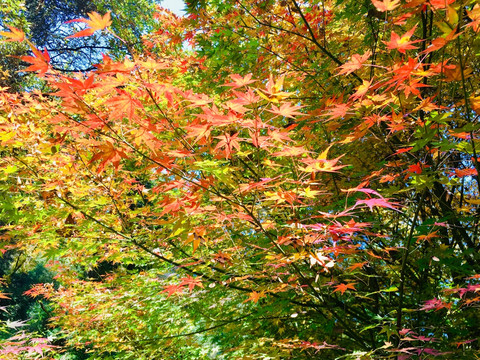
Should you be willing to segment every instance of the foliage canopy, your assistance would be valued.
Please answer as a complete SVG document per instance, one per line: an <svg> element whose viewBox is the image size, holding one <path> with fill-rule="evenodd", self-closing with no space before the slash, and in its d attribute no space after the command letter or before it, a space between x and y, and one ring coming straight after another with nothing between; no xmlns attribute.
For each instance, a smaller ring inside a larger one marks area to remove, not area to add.
<svg viewBox="0 0 480 360"><path fill-rule="evenodd" d="M62 347L51 347L42 339L30 339L29 344L11 339L2 356L61 357L64 349L82 349L94 358L130 359L183 358L301 359L318 356L323 359L447 358L470 359L478 355L480 270L478 224L480 158L477 146L480 109L478 43L480 5L474 1L437 0L385 1L214 0L189 2L187 17L180 18L158 7L149 33L142 36L142 44L120 59L106 54L91 72L65 73L52 66L50 53L25 40L22 31L13 27L1 33L5 40L29 45L31 54L20 57L45 85L44 91L2 92L0 114L2 217L2 249L16 249L46 262L57 282L37 284L27 294L51 301L51 324L62 330ZM129 43L109 25L114 12L100 11L65 26L83 23L87 28L72 30L69 38L91 36Z"/></svg>

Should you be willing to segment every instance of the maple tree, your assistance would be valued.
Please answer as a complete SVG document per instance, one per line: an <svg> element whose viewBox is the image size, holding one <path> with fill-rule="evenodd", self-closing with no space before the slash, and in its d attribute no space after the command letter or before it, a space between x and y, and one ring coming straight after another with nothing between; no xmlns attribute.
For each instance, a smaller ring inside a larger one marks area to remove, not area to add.
<svg viewBox="0 0 480 360"><path fill-rule="evenodd" d="M92 72L65 75L52 67L48 51L35 48L21 59L48 85L48 92L1 93L0 138L4 151L0 173L13 213L22 215L2 227L2 248L16 247L46 262L57 282L38 284L27 292L31 297L48 299L53 306L51 322L62 331L64 346L115 358L304 358L349 359L470 358L478 355L479 258L478 219L478 120L479 112L477 39L480 5L469 1L255 1L210 1L191 1L184 19L158 7L153 32L143 37L143 50L119 61L106 54ZM93 13L81 20L89 28L70 34L72 38L110 31L110 13ZM34 338L23 351L39 356L49 344ZM18 28L2 33L6 41L28 42ZM19 344L2 352L15 356Z"/></svg>

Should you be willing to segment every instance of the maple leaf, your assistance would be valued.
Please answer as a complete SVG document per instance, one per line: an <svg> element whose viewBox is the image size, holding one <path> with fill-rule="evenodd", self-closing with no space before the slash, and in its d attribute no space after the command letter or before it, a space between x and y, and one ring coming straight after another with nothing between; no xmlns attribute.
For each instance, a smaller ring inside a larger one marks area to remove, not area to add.
<svg viewBox="0 0 480 360"><path fill-rule="evenodd" d="M398 7L400 4L400 0L386 0L382 1L376 0L372 0L373 5L375 6L377 10L382 12L391 11Z"/></svg>
<svg viewBox="0 0 480 360"><path fill-rule="evenodd" d="M203 288L204 287L199 278L195 278L189 275L187 277L181 278L180 286L188 286L190 292L193 291L194 287L197 286L201 288Z"/></svg>
<svg viewBox="0 0 480 360"><path fill-rule="evenodd" d="M429 5L435 10L439 9L443 9L447 7L449 5L455 2L455 0L431 0L427 1L421 1L426 3Z"/></svg>
<svg viewBox="0 0 480 360"><path fill-rule="evenodd" d="M352 55L351 60L345 63L339 67L340 71L339 71L338 75L347 75L361 68L366 61L370 58L371 54L372 54L370 50L367 50L363 55L355 54Z"/></svg>
<svg viewBox="0 0 480 360"><path fill-rule="evenodd" d="M163 291L160 292L163 293L168 293L168 296L166 297L169 297L178 293L182 292L182 286L176 284L172 284L167 286L166 286Z"/></svg>
<svg viewBox="0 0 480 360"><path fill-rule="evenodd" d="M110 13L109 10L105 15L101 15L95 12L88 13L89 19L84 18L71 20L66 22L67 23L78 22L82 22L87 24L89 28L76 33L67 37L67 39L70 38L90 36L97 31L105 29L112 24Z"/></svg>
<svg viewBox="0 0 480 360"><path fill-rule="evenodd" d="M331 268L335 266L335 261L332 259L326 256L321 252L317 252L316 254L310 254L309 258L311 267L317 264L323 267L323 271L328 272L330 267Z"/></svg>
<svg viewBox="0 0 480 360"><path fill-rule="evenodd" d="M416 25L414 27L401 36L401 37L393 31L391 33L391 38L389 42L384 41L384 42L389 50L397 49L400 53L405 54L406 50L417 49L416 47L411 44L417 43L423 41L421 40L410 41L411 36L413 35L416 29Z"/></svg>
<svg viewBox="0 0 480 360"><path fill-rule="evenodd" d="M302 115L304 114L295 110L300 109L303 107L301 106L292 106L291 102L286 102L282 104L279 108L272 104L272 110L266 110L268 111L275 114L283 116L289 118L294 118L294 115Z"/></svg>
<svg viewBox="0 0 480 360"><path fill-rule="evenodd" d="M229 75L233 82L227 83L226 83L222 86L228 86L234 88L239 88L254 82L257 80L253 79L252 81L252 74L250 73L243 77L242 76L237 74L233 74Z"/></svg>
<svg viewBox="0 0 480 360"><path fill-rule="evenodd" d="M130 94L123 90L116 89L119 95L108 100L108 103L111 107L110 119L114 120L117 119L121 119L125 116L132 120L136 118L135 110L144 108L142 104L139 100L133 98Z"/></svg>
<svg viewBox="0 0 480 360"><path fill-rule="evenodd" d="M355 263L348 267L349 270L352 271L357 270L355 269L360 269L367 264L369 263L366 261L364 262Z"/></svg>
<svg viewBox="0 0 480 360"><path fill-rule="evenodd" d="M470 19L472 19L472 23L471 21L467 26L468 27L472 27L475 32L478 32L478 30L480 27L480 6L477 2L471 11L467 11L467 13Z"/></svg>
<svg viewBox="0 0 480 360"><path fill-rule="evenodd" d="M476 176L477 174L477 170L473 168L469 168L465 169L455 169L454 172L455 175L460 178L467 176Z"/></svg>
<svg viewBox="0 0 480 360"><path fill-rule="evenodd" d="M11 26L7 26L9 25L6 26L10 29L10 32L3 32L5 31L0 32L0 36L1 35L9 39L3 41L13 41L20 42L24 41L25 37L25 35L23 31Z"/></svg>
<svg viewBox="0 0 480 360"><path fill-rule="evenodd" d="M463 345L471 343L476 341L479 339L469 339L471 340L467 340L456 342L455 343L455 344L457 347L458 348Z"/></svg>
<svg viewBox="0 0 480 360"><path fill-rule="evenodd" d="M248 299L244 301L244 303L250 301L256 303L258 302L260 298L262 298L266 297L263 291L259 292L253 291L249 294L249 298Z"/></svg>
<svg viewBox="0 0 480 360"><path fill-rule="evenodd" d="M278 156L294 157L299 156L304 154L308 152L307 151L303 146L299 146L295 147L285 146L283 150L273 153L272 156L275 156L280 157Z"/></svg>
<svg viewBox="0 0 480 360"><path fill-rule="evenodd" d="M214 137L220 140L215 147L215 151L216 150L223 148L223 151L226 159L230 159L233 152L233 148L234 149L240 150L240 146L239 142L240 138L238 138L238 133L231 135L227 133L223 134L225 135Z"/></svg>
<svg viewBox="0 0 480 360"><path fill-rule="evenodd" d="M271 75L266 87L266 89L264 90L257 89L257 93L264 99L270 102L278 103L278 102L287 98L291 95L286 92L280 91L283 89L284 75L275 81Z"/></svg>
<svg viewBox="0 0 480 360"><path fill-rule="evenodd" d="M337 165L338 162L343 155L337 158L329 160L323 159L314 159L308 158L301 161L307 165L305 168L301 168L302 171L311 173L318 172L338 172L338 170L345 167L347 165Z"/></svg>
<svg viewBox="0 0 480 360"><path fill-rule="evenodd" d="M382 198L382 196L376 191L372 189L364 188L360 187L358 187L347 189L341 189L341 191L349 193L352 192L361 192L369 195L372 194Z"/></svg>
<svg viewBox="0 0 480 360"><path fill-rule="evenodd" d="M341 292L342 296L347 290L356 290L354 286L356 284L354 283L350 283L346 284L342 283L340 284L335 286L335 290L332 292Z"/></svg>
<svg viewBox="0 0 480 360"><path fill-rule="evenodd" d="M420 163L418 163L416 164L410 165L407 170L407 172L417 174L421 174L422 172L422 168Z"/></svg>
<svg viewBox="0 0 480 360"><path fill-rule="evenodd" d="M440 237L441 236L437 234L437 231L434 231L430 233L425 235L421 235L417 236L417 243L423 241L431 241L431 239Z"/></svg>
<svg viewBox="0 0 480 360"><path fill-rule="evenodd" d="M399 149L395 152L395 154L399 154L408 152L414 148L410 146L410 147L403 148Z"/></svg>
<svg viewBox="0 0 480 360"><path fill-rule="evenodd" d="M373 81L373 78L371 81L363 80L362 85L361 85L357 87L357 91L353 94L352 94L350 98L354 100L357 100L362 98L367 93L371 86Z"/></svg>
<svg viewBox="0 0 480 360"><path fill-rule="evenodd" d="M348 104L340 103L342 104L337 104L332 107L334 108L329 109L328 116L329 114L329 120L332 120L338 118L342 118L346 116L348 111L348 110L352 107Z"/></svg>
<svg viewBox="0 0 480 360"><path fill-rule="evenodd" d="M127 57L123 62L114 62L107 54L102 54L102 63L93 65L98 69L96 73L128 73L132 71L135 67L135 63L131 62Z"/></svg>
<svg viewBox="0 0 480 360"><path fill-rule="evenodd" d="M272 130L269 129L268 132L269 138L272 140L277 141L283 143L286 141L292 141L288 134L288 131L284 131Z"/></svg>
<svg viewBox="0 0 480 360"><path fill-rule="evenodd" d="M188 132L187 137L190 138L195 138L193 142L193 145L202 139L204 139L208 138L211 132L211 125L209 124L203 124L197 123L189 126L187 130Z"/></svg>
<svg viewBox="0 0 480 360"><path fill-rule="evenodd" d="M442 300L435 298L430 300L425 301L424 305L420 308L420 310L429 311L429 310L433 310L437 311L443 308L451 308L451 303L447 303L442 301Z"/></svg>
<svg viewBox="0 0 480 360"><path fill-rule="evenodd" d="M441 37L434 39L431 43L423 52L425 54L427 54L438 50L447 44L447 40L444 38Z"/></svg>
<svg viewBox="0 0 480 360"><path fill-rule="evenodd" d="M213 102L213 100L206 95L204 94L196 94L189 92L184 93L186 100L187 100L193 103L188 106L191 107L197 107L209 104Z"/></svg>
<svg viewBox="0 0 480 360"><path fill-rule="evenodd" d="M97 160L102 160L98 167L97 172L102 173L107 163L111 162L117 170L120 164L120 159L128 157L125 152L121 149L115 148L113 143L107 142L104 144L96 147L98 151L91 159L89 163L91 163Z"/></svg>
<svg viewBox="0 0 480 360"><path fill-rule="evenodd" d="M33 64L22 71L38 71L39 75L45 74L48 69L49 69L49 65L50 57L46 49L43 52L37 49L31 48L35 56L22 56L20 59L31 64Z"/></svg>
<svg viewBox="0 0 480 360"><path fill-rule="evenodd" d="M368 206L370 210L373 210L373 207L378 207L389 208L399 212L401 211L397 209L398 204L393 202L388 202L389 199L383 198L370 198L372 199L357 200L356 204L353 206L356 207L357 205L361 205L363 204Z"/></svg>

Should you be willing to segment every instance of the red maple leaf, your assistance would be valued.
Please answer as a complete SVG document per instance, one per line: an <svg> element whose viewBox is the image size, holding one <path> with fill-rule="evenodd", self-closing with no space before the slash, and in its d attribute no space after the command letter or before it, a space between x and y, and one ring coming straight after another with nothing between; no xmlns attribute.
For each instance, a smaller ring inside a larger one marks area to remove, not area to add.
<svg viewBox="0 0 480 360"><path fill-rule="evenodd" d="M468 27L472 27L475 32L478 32L478 30L480 26L480 5L478 4L476 4L471 11L467 11L467 13L470 19L472 19L472 23L471 21L467 26Z"/></svg>
<svg viewBox="0 0 480 360"><path fill-rule="evenodd" d="M425 165L419 162L417 162L417 164L410 165L406 171L409 173L414 174L422 174L424 168L429 167L431 166Z"/></svg>
<svg viewBox="0 0 480 360"><path fill-rule="evenodd" d="M437 311L443 308L451 308L451 303L447 303L442 301L442 300L435 298L430 300L425 301L424 305L420 308L420 310L424 310L426 311L433 310Z"/></svg>
<svg viewBox="0 0 480 360"><path fill-rule="evenodd" d="M396 211L400 211L397 208L398 204L393 202L388 202L389 199L383 198L370 198L372 199L357 200L357 201L354 207L358 205L367 205L370 210L373 210L373 207L379 207L388 208L392 209Z"/></svg>
<svg viewBox="0 0 480 360"><path fill-rule="evenodd" d="M403 153L408 152L414 148L412 147L405 147L407 148L402 148L397 150L395 153L395 154L399 154Z"/></svg>
<svg viewBox="0 0 480 360"><path fill-rule="evenodd" d="M454 0L430 0L425 2L435 10L440 9L443 9L454 2L456 1Z"/></svg>

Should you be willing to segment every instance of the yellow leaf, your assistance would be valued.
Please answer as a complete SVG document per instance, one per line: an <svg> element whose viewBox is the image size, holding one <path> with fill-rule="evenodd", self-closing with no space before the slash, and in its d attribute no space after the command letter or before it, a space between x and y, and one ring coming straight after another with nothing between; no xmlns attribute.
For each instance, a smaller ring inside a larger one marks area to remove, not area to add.
<svg viewBox="0 0 480 360"><path fill-rule="evenodd" d="M333 145L329 145L326 150L325 150L316 158L319 160L326 160L327 158L327 156L328 152Z"/></svg>
<svg viewBox="0 0 480 360"><path fill-rule="evenodd" d="M458 23L459 17L457 12L453 7L449 6L447 6L447 11L446 16L447 14L447 20L450 25L454 26Z"/></svg>
<svg viewBox="0 0 480 360"><path fill-rule="evenodd" d="M305 197L308 198L315 198L315 196L319 194L320 192L321 194L321 191L313 190L310 189L310 187L307 187L305 190Z"/></svg>

